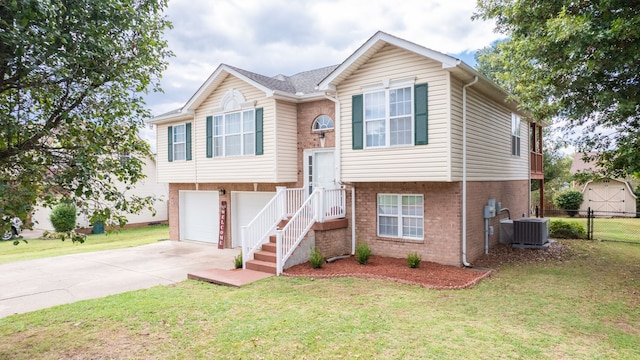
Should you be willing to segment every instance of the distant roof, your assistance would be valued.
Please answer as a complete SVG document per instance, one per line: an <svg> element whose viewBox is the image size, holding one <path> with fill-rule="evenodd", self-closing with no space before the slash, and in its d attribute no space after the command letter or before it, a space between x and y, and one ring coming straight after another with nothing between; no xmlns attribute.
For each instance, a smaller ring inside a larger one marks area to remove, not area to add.
<svg viewBox="0 0 640 360"><path fill-rule="evenodd" d="M596 171L599 169L594 162L586 162L583 160L584 154L582 153L574 153L572 165L570 171L573 175L580 172L590 171L591 170ZM595 155L595 153L590 153L587 155Z"/></svg>

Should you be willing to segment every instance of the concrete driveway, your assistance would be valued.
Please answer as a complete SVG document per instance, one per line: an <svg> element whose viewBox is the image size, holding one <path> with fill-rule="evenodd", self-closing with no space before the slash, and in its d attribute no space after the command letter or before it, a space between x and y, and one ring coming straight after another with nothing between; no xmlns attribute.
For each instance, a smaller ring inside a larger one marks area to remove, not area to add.
<svg viewBox="0 0 640 360"><path fill-rule="evenodd" d="M0 318L17 313L23 313L62 304L161 285L167 285L185 280L189 272L210 268L229 269L234 267L233 258L239 254L240 249L218 249L216 245L171 241L164 241L153 244L130 248L62 256L4 264L0 264Z"/></svg>

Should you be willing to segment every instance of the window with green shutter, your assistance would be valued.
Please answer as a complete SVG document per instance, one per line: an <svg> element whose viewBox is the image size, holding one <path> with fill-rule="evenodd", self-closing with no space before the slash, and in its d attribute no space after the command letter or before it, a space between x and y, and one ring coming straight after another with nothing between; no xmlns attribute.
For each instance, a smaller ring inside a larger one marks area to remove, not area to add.
<svg viewBox="0 0 640 360"><path fill-rule="evenodd" d="M190 160L192 159L191 150L192 145L191 132L191 123L185 123L187 124L174 125L168 127L168 162Z"/></svg>
<svg viewBox="0 0 640 360"><path fill-rule="evenodd" d="M187 161L192 160L192 149L191 128L191 123L186 123L185 126L185 133L186 131L185 138L185 158Z"/></svg>
<svg viewBox="0 0 640 360"><path fill-rule="evenodd" d="M352 149L359 149L377 147L388 147L418 145L428 144L428 84L419 84L412 87L406 83L395 87L381 88L361 94L355 95L352 98Z"/></svg>
<svg viewBox="0 0 640 360"><path fill-rule="evenodd" d="M415 134L415 145L424 145L428 144L428 84L420 84L414 86L415 100L415 116L414 120Z"/></svg>
<svg viewBox="0 0 640 360"><path fill-rule="evenodd" d="M363 95L359 94L352 97L352 149L356 150L363 149Z"/></svg>
<svg viewBox="0 0 640 360"><path fill-rule="evenodd" d="M213 116L207 116L206 119L206 157L209 158L213 157Z"/></svg>
<svg viewBox="0 0 640 360"><path fill-rule="evenodd" d="M168 128L168 145L167 149L168 157L168 162L172 162L173 160L173 128L174 127L170 126Z"/></svg>
<svg viewBox="0 0 640 360"><path fill-rule="evenodd" d="M263 108L258 108L254 111L256 112L255 119L255 155L264 155L263 130Z"/></svg>

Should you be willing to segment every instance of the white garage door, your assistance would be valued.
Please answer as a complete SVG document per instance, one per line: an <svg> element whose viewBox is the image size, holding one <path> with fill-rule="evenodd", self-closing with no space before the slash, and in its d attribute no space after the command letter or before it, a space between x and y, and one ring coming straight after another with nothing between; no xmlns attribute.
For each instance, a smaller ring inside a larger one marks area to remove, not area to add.
<svg viewBox="0 0 640 360"><path fill-rule="evenodd" d="M241 227L249 224L255 217L274 196L276 192L232 192L232 247L240 247L242 243L241 232Z"/></svg>
<svg viewBox="0 0 640 360"><path fill-rule="evenodd" d="M218 239L219 215L219 199L218 192L196 191L180 191L180 224L181 240L188 240L217 243Z"/></svg>

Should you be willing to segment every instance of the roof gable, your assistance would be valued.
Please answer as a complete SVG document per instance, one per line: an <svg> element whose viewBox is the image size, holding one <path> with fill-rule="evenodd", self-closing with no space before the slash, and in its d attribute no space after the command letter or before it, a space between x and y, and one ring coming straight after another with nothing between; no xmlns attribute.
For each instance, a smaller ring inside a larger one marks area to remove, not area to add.
<svg viewBox="0 0 640 360"><path fill-rule="evenodd" d="M381 31L378 31L330 74L322 80L318 86L319 90L335 90L336 85L346 78L387 44L395 46L442 63L442 68L448 68L455 67L462 63L461 60L457 59L445 54L432 50L414 43L391 35Z"/></svg>

